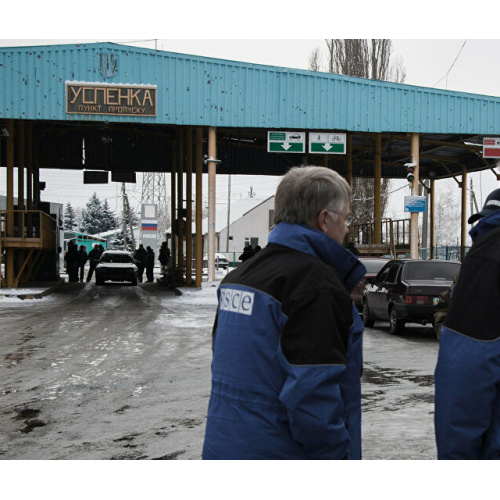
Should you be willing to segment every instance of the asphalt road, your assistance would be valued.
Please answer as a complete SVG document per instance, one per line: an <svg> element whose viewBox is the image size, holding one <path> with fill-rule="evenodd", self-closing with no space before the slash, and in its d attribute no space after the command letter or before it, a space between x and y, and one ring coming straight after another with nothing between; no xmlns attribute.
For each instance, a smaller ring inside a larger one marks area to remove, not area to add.
<svg viewBox="0 0 500 500"><path fill-rule="evenodd" d="M184 289L181 297L154 284L98 286L78 283L63 285L54 293L40 300L11 301L0 300L0 460L23 459L200 459L210 386L211 332L216 306L216 287L205 284L201 290ZM363 459L434 459L436 455L433 425L433 374L439 348L430 327L410 327L403 337L388 334L388 323L365 331L363 390Z"/></svg>

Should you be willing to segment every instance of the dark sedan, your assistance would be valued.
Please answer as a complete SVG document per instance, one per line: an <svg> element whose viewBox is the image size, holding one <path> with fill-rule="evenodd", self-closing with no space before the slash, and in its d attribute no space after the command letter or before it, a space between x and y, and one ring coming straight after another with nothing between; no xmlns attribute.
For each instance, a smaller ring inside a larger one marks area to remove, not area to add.
<svg viewBox="0 0 500 500"><path fill-rule="evenodd" d="M359 311L363 310L362 309L362 302L363 294L366 284L371 282L376 276L383 266L391 260L387 258L377 257L360 257L358 261L362 262L366 269L366 273L362 280L356 286L351 294L351 297Z"/></svg>
<svg viewBox="0 0 500 500"><path fill-rule="evenodd" d="M460 271L460 263L456 262L439 260L410 260L394 259L387 263L380 271L372 282L366 286L363 298L363 321L365 326L372 327L376 320L390 321L390 332L394 334L401 334L407 322L426 324L434 322L434 308L440 293L446 290L452 283L454 276Z"/></svg>
<svg viewBox="0 0 500 500"><path fill-rule="evenodd" d="M137 285L137 267L133 257L128 251L112 250L104 251L95 270L96 276L96 285L103 285L107 281L131 282L133 285Z"/></svg>

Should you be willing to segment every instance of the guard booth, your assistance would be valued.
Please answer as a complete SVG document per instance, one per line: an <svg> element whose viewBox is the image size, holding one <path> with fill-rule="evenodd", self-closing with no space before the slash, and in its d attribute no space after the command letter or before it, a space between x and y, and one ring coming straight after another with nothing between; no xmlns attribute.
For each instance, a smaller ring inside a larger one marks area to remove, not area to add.
<svg viewBox="0 0 500 500"><path fill-rule="evenodd" d="M2 271L2 287L10 286L16 288L20 282L51 282L59 280L60 266L59 256L62 251L61 227L59 214L50 213L50 204L42 204L42 210L22 210L17 206L12 210L0 210L0 253L4 261L3 267L9 266L14 271L11 279L8 283Z"/></svg>

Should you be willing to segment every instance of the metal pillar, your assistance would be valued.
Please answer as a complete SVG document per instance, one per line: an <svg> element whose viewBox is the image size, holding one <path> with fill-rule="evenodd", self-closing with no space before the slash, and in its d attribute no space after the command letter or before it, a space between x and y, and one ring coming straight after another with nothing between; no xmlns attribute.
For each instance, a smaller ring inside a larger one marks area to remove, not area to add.
<svg viewBox="0 0 500 500"><path fill-rule="evenodd" d="M181 270L184 266L184 235L183 212L183 202L184 198L183 194L184 188L183 183L184 163L185 159L184 154L184 131L182 128L181 130L178 143L178 159L177 182L177 219L178 223L177 227L178 237L177 239L178 243L178 264Z"/></svg>
<svg viewBox="0 0 500 500"><path fill-rule="evenodd" d="M192 267L193 253L192 230L192 183L193 151L192 128L188 126L186 136L186 201L186 277L186 285L192 285Z"/></svg>
<svg viewBox="0 0 500 500"><path fill-rule="evenodd" d="M217 161L216 138L216 127L209 127L208 134L208 210L208 262L207 266L208 274L208 281L215 281L215 235L216 231L215 224L215 212L216 190L216 165Z"/></svg>
<svg viewBox="0 0 500 500"><path fill-rule="evenodd" d="M382 244L382 228L381 205L381 173L382 167L381 156L382 152L381 139L381 134L375 134L375 152L374 175L374 184L373 188L374 196L374 244Z"/></svg>
<svg viewBox="0 0 500 500"><path fill-rule="evenodd" d="M429 227L430 239L430 258L433 259L435 258L435 179L431 179L430 186L430 204L429 221L430 229Z"/></svg>
<svg viewBox="0 0 500 500"><path fill-rule="evenodd" d="M352 187L352 173L353 157L352 134L347 134L346 143L347 141L346 148L347 159L346 164L346 180L351 187Z"/></svg>
<svg viewBox="0 0 500 500"><path fill-rule="evenodd" d="M195 140L196 142L195 161L196 169L196 202L195 211L196 241L195 245L196 251L196 287L200 288L202 279L203 249L202 220L202 175L203 171L202 160L202 151L203 132L201 127L197 127Z"/></svg>
<svg viewBox="0 0 500 500"><path fill-rule="evenodd" d="M467 171L466 166L462 164L461 166L462 170L461 195L461 231L460 260L463 261L465 255L465 251L467 230L467 219L466 215L467 201Z"/></svg>
<svg viewBox="0 0 500 500"><path fill-rule="evenodd" d="M419 177L419 133L413 133L411 137L411 147L412 163L415 164L414 173L414 180L412 186L412 195L418 195ZM412 211L410 222L410 255L411 259L418 259L418 213Z"/></svg>
<svg viewBox="0 0 500 500"><path fill-rule="evenodd" d="M27 169L26 176L26 198L28 214L27 219L27 233L28 237L32 237L33 233L32 220L32 215L30 211L34 210L33 209L33 139L32 137L33 129L32 125L28 125L28 129L26 145L26 165Z"/></svg>
<svg viewBox="0 0 500 500"><path fill-rule="evenodd" d="M178 262L176 234L176 221L177 217L176 208L176 170L177 164L176 160L177 150L176 152L177 145L177 141L173 139L172 144L171 169L171 191L170 189L171 197L171 262L172 268L176 268Z"/></svg>
<svg viewBox="0 0 500 500"><path fill-rule="evenodd" d="M7 211L5 233L7 237L14 237L14 198L13 194L14 178L14 123L12 119L8 119L6 127L9 135L6 141L6 156L7 176L6 180L7 204L6 203ZM14 269L14 248L6 248L6 265L5 269L6 287L9 288L13 287L15 282Z"/></svg>

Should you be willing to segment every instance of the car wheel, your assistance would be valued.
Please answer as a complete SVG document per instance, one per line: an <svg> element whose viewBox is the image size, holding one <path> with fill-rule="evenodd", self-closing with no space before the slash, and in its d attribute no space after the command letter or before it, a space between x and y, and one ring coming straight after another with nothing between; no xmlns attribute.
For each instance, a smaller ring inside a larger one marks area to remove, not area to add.
<svg viewBox="0 0 500 500"><path fill-rule="evenodd" d="M396 310L393 306L390 311L390 333L393 334L400 335L404 330L405 326L405 322L398 318Z"/></svg>
<svg viewBox="0 0 500 500"><path fill-rule="evenodd" d="M363 322L364 326L369 328L373 327L375 320L368 306L367 302L366 300L363 304L363 312L362 310L363 316Z"/></svg>
<svg viewBox="0 0 500 500"><path fill-rule="evenodd" d="M132 280L132 285L136 286L138 283L137 279Z"/></svg>
<svg viewBox="0 0 500 500"><path fill-rule="evenodd" d="M102 279L100 279L96 277L96 285L104 285L104 280Z"/></svg>

